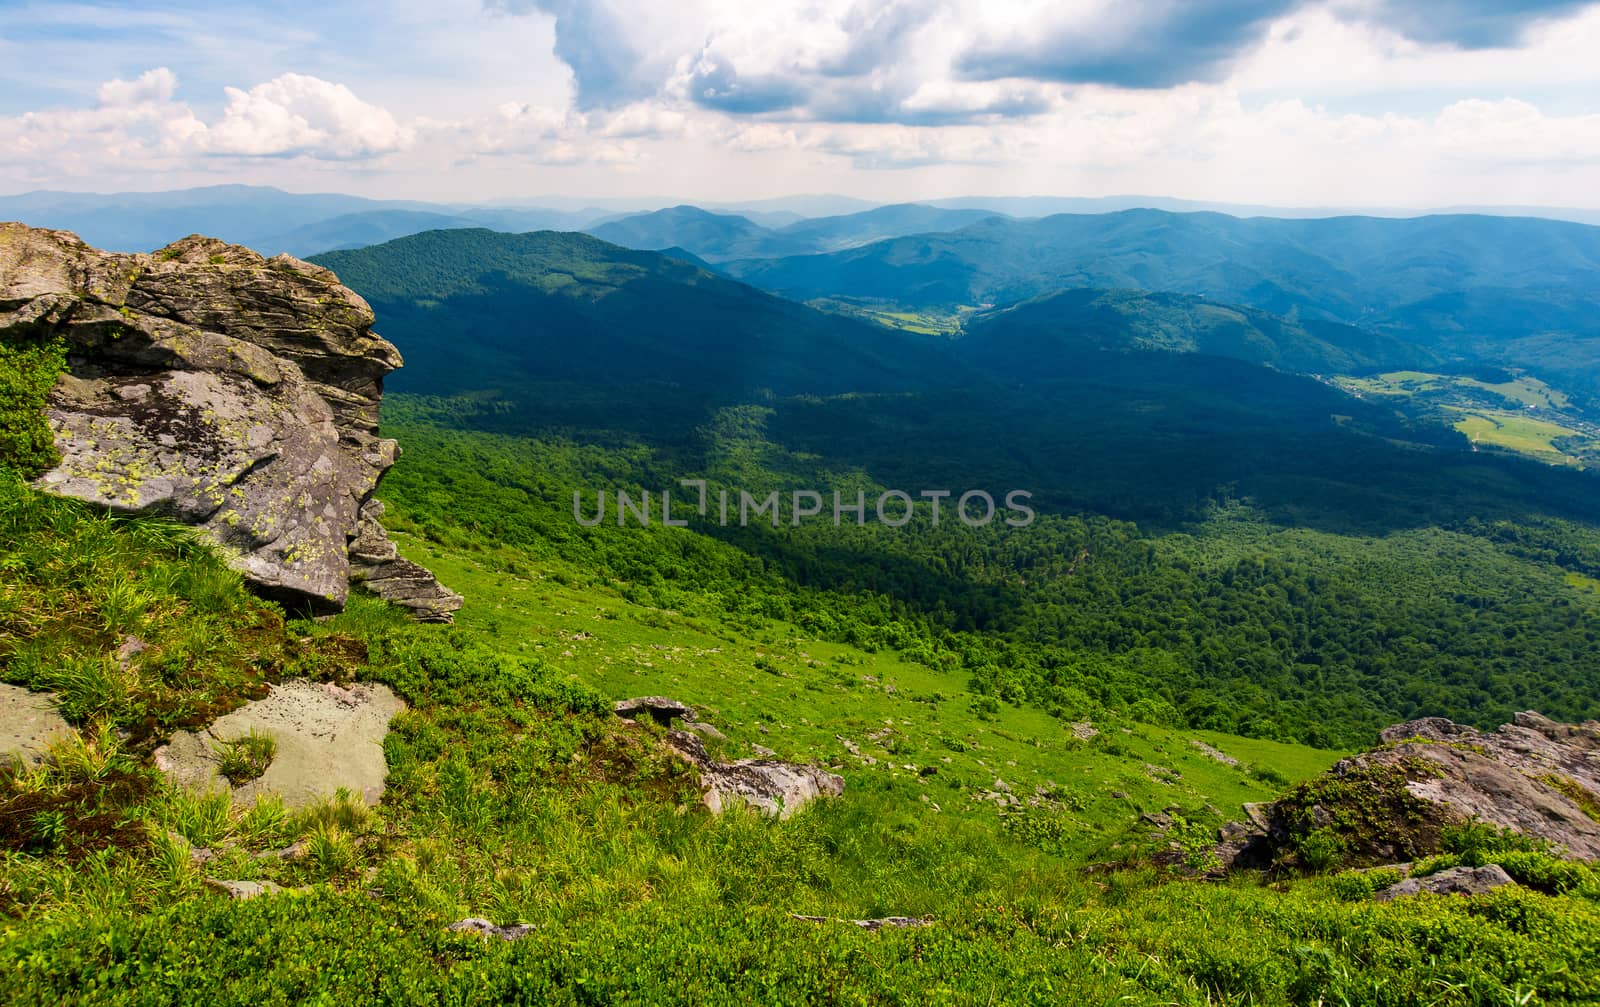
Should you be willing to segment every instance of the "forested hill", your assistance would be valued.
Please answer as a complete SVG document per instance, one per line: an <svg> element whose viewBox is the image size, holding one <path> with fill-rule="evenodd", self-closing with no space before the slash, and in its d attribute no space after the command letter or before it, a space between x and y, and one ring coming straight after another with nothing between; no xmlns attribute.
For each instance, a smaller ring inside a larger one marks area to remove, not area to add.
<svg viewBox="0 0 1600 1007"><path fill-rule="evenodd" d="M725 395L763 388L785 393L890 390L924 386L944 373L943 355L925 340L788 301L661 254L625 249L583 234L542 231L515 235L475 229L426 232L364 249L328 253L314 258L373 303L387 334L399 339L409 367L397 374L394 388L435 393L477 389L516 380L559 380L613 384L655 381Z"/></svg>
<svg viewBox="0 0 1600 1007"><path fill-rule="evenodd" d="M1323 320L1292 321L1266 312L1219 303L1193 295L1127 290L1074 289L1047 295L975 315L967 321L956 349L962 358L976 368L1015 380L1033 381L1059 375L1078 353L1097 350L1136 350L1207 354L1308 373L1349 373L1367 370L1423 367L1438 362L1434 353L1391 336Z"/></svg>
<svg viewBox="0 0 1600 1007"><path fill-rule="evenodd" d="M1600 391L1600 228L1551 220L1460 215L1411 218L1241 219L1220 214L1130 210L1111 214L1054 216L1036 220L989 219L954 232L896 238L830 254L734 261L721 267L731 276L800 299L843 297L910 308L1005 305L1070 288L1131 288L1198 295L1294 318L1335 321L1381 331L1456 359L1538 367L1545 376L1591 394Z"/></svg>

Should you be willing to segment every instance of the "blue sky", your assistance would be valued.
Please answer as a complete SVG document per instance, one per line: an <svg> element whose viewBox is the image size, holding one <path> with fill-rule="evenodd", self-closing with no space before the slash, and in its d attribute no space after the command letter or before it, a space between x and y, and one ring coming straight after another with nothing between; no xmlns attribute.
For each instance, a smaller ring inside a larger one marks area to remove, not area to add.
<svg viewBox="0 0 1600 1007"><path fill-rule="evenodd" d="M1455 0L772 0L680 0L393 0L384 3L0 2L0 189L142 190L231 182L445 200L566 195L747 199L826 191L885 200L973 194L1149 194L1298 206L1499 204L1600 205L1600 3Z"/></svg>

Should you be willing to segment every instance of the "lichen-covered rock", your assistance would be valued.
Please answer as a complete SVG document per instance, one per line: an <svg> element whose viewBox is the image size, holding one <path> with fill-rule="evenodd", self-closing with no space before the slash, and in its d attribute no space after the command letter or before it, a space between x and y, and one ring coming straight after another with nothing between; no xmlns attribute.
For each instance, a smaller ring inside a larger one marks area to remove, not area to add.
<svg viewBox="0 0 1600 1007"><path fill-rule="evenodd" d="M393 555L377 564L365 559L388 544L377 518L362 516L374 489L399 452L394 441L377 436L383 377L402 363L397 349L371 331L372 309L328 270L283 255L268 260L247 249L194 235L151 255L112 254L93 249L69 233L0 223L0 329L59 335L68 345L70 367L50 396L46 414L63 460L38 481L48 491L123 510L160 512L203 529L248 579L268 594L328 611L343 606L352 578L352 546L358 542L357 579L427 618L447 619L461 601L422 569Z"/></svg>

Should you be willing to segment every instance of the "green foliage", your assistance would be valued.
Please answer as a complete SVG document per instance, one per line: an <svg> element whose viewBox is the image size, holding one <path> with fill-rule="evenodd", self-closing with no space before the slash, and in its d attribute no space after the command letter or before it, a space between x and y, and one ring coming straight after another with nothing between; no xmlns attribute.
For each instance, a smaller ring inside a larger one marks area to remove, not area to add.
<svg viewBox="0 0 1600 1007"><path fill-rule="evenodd" d="M59 340L19 335L13 327L0 334L0 479L8 468L30 479L55 465L58 460L52 433L43 416L46 397L65 365L65 346Z"/></svg>

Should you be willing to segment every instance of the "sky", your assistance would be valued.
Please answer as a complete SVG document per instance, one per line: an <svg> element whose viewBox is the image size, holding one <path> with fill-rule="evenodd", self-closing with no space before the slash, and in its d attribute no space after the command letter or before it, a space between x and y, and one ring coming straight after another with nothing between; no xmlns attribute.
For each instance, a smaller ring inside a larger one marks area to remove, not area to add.
<svg viewBox="0 0 1600 1007"><path fill-rule="evenodd" d="M1600 208L1600 2L1430 0L383 0L217 4L214 0L92 2L0 0L0 194L40 189L139 191L228 183L442 201L568 197L655 197L724 202L823 192L889 202L968 195L1149 195L1287 206L1537 205Z"/></svg>

